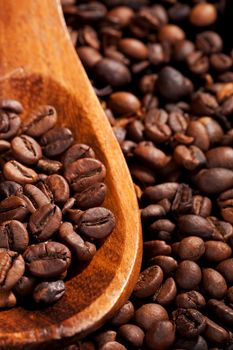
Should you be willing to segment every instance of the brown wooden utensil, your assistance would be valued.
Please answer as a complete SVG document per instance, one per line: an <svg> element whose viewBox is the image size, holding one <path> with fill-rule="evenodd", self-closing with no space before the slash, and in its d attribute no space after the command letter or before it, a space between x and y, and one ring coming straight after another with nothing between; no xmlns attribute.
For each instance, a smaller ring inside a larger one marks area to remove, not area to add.
<svg viewBox="0 0 233 350"><path fill-rule="evenodd" d="M59 2L55 0L0 0L0 98L15 98L22 102L26 112L22 118L26 118L30 111L41 104L50 104L55 106L58 112L60 125L65 125L71 128L78 142L87 143L93 147L101 161L103 161L107 169L106 183L109 188L105 205L113 211L117 219L117 227L97 253L90 265L80 274L66 282L66 293L62 299L52 306L35 310L19 307L9 310L0 311L0 349L52 349L61 348L75 338L83 336L101 325L129 296L139 273L141 253L140 220L134 188L125 162L111 129L70 41Z"/></svg>

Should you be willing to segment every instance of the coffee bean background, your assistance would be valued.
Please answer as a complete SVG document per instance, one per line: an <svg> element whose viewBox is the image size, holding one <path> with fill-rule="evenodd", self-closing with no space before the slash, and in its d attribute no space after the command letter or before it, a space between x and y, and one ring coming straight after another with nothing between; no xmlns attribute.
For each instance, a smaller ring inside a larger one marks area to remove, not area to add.
<svg viewBox="0 0 233 350"><path fill-rule="evenodd" d="M20 303L27 307L36 308L55 302L62 297L65 291L65 280L83 270L92 259L106 237L113 231L115 224L115 216L111 211L101 206L105 199L107 188L104 182L106 171L104 164L95 158L95 151L86 144L74 143L72 131L65 127L56 127L57 113L52 106L42 106L28 117L26 124L21 123L20 115L24 109L17 100L0 100L0 136L3 146L0 150L0 308L12 307Z"/></svg>
<svg viewBox="0 0 233 350"><path fill-rule="evenodd" d="M69 350L171 349L205 350L210 349L233 349L233 204L233 69L233 41L224 37L231 26L225 22L224 9L227 1L229 18L231 9L231 1L221 0L116 0L86 1L62 0L62 6L71 39L85 68L123 152L132 176L141 212L144 245L142 270L129 301L97 332L76 344L70 345ZM98 189L96 199L102 196L102 189Z"/></svg>

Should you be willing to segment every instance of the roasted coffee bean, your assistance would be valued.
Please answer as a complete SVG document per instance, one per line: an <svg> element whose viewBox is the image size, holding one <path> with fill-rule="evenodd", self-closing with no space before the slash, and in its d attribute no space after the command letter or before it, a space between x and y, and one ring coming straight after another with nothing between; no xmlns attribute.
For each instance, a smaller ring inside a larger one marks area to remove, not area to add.
<svg viewBox="0 0 233 350"><path fill-rule="evenodd" d="M206 156L207 158L207 167L210 168L225 168L232 169L233 155L233 149L230 147L216 147L218 148L213 148L207 152Z"/></svg>
<svg viewBox="0 0 233 350"><path fill-rule="evenodd" d="M108 236L113 230L115 226L115 217L111 211L105 208L101 207L94 207L96 208L91 208L84 212L81 217L79 223L78 232L92 239L102 239Z"/></svg>
<svg viewBox="0 0 233 350"><path fill-rule="evenodd" d="M181 260L190 260L195 261L200 259L205 252L205 245L204 241L200 238L195 236L191 236L183 239L181 241L178 248L178 254ZM221 242L215 242L218 243L223 243Z"/></svg>
<svg viewBox="0 0 233 350"><path fill-rule="evenodd" d="M37 164L37 169L42 172L44 172L49 175L56 173L60 171L62 167L62 163L58 161L44 158L43 158L39 160Z"/></svg>
<svg viewBox="0 0 233 350"><path fill-rule="evenodd" d="M21 198L17 196L11 196L6 198L0 202L0 223L3 223L4 221L11 220L20 220L18 221L24 220L27 215L29 212L26 202Z"/></svg>
<svg viewBox="0 0 233 350"><path fill-rule="evenodd" d="M230 257L232 253L232 250L230 246L226 243L218 241L208 241L206 242L205 243L205 252L204 256L208 261L219 262L224 260Z"/></svg>
<svg viewBox="0 0 233 350"><path fill-rule="evenodd" d="M217 168L206 169L202 169L197 175L195 179L196 184L199 190L205 193L212 194L217 194L227 190L233 186L233 171L224 168L216 167Z"/></svg>
<svg viewBox="0 0 233 350"><path fill-rule="evenodd" d="M3 110L9 113L21 114L23 111L23 107L21 103L19 101L11 99L3 99L1 100L0 101L0 110Z"/></svg>
<svg viewBox="0 0 233 350"><path fill-rule="evenodd" d="M190 215L184 215L179 217L178 222L178 227L181 234L185 236L197 236L204 239L213 238L214 236L214 227L210 224L212 223L205 218L204 218L198 215L192 215L188 214Z"/></svg>
<svg viewBox="0 0 233 350"><path fill-rule="evenodd" d="M153 300L161 305L165 306L166 305L171 304L171 303L175 298L177 293L177 289L176 284L173 278L171 277L169 277L163 284L159 290L154 294L153 299Z"/></svg>
<svg viewBox="0 0 233 350"><path fill-rule="evenodd" d="M128 323L133 316L134 314L134 308L133 304L129 301L127 301L118 311L111 320L111 324L115 326L119 326Z"/></svg>
<svg viewBox="0 0 233 350"><path fill-rule="evenodd" d="M81 261L90 261L93 257L96 251L96 249L95 245L89 242L86 242L75 232L72 224L67 222L63 222L60 227L59 232L59 238L60 236L62 242L66 244L74 253L77 259Z"/></svg>
<svg viewBox="0 0 233 350"><path fill-rule="evenodd" d="M162 320L168 320L168 315L166 310L160 305L153 303L150 304L145 304L140 307L135 313L135 322L146 331L150 328L155 321Z"/></svg>
<svg viewBox="0 0 233 350"><path fill-rule="evenodd" d="M90 186L98 182L102 182L106 175L106 170L103 164L99 161L95 159L89 158L83 158L85 159L80 159L73 162L67 165L66 170L65 168L64 176L67 180L74 191L80 192L84 190Z"/></svg>
<svg viewBox="0 0 233 350"><path fill-rule="evenodd" d="M116 339L116 335L117 335L116 331L110 330L106 330L101 332L95 336L95 342L97 343L98 347L100 347L107 343L112 342L114 342Z"/></svg>
<svg viewBox="0 0 233 350"><path fill-rule="evenodd" d="M35 210L45 205L50 203L50 198L41 190L36 186L29 184L28 184L24 186L24 193L28 198L32 204L34 206Z"/></svg>
<svg viewBox="0 0 233 350"><path fill-rule="evenodd" d="M19 254L10 250L2 248L0 248L0 289L5 291L9 291L13 288L24 273L25 268L25 264L22 256Z"/></svg>
<svg viewBox="0 0 233 350"><path fill-rule="evenodd" d="M203 152L198 147L194 146L187 147L183 145L180 145L175 148L174 153L174 158L177 163L178 164L184 167L188 170L194 170L196 169L204 166L206 162L206 158Z"/></svg>
<svg viewBox="0 0 233 350"><path fill-rule="evenodd" d="M198 337L193 339L181 338L179 337L176 341L174 345L174 348L176 349L180 349L199 350L208 350L208 346L206 341L205 340L202 336L198 336Z"/></svg>
<svg viewBox="0 0 233 350"><path fill-rule="evenodd" d="M219 143L222 141L224 133L222 128L217 121L212 118L208 117L202 117L198 119L199 122L204 125L207 131L211 145Z"/></svg>
<svg viewBox="0 0 233 350"><path fill-rule="evenodd" d="M230 335L227 330L226 330L219 325L208 318L206 318L206 327L204 335L205 335L210 342L220 344L224 344L229 340L230 336Z"/></svg>
<svg viewBox="0 0 233 350"><path fill-rule="evenodd" d="M13 155L17 160L25 164L36 164L38 161L42 156L42 151L40 146L34 139L29 136L21 134L20 136L16 136L11 142L11 147Z"/></svg>
<svg viewBox="0 0 233 350"><path fill-rule="evenodd" d="M21 124L21 120L19 116L16 113L12 112L8 112L0 109L0 139L3 140L7 140L15 136L17 133L19 129Z"/></svg>
<svg viewBox="0 0 233 350"><path fill-rule="evenodd" d="M16 302L16 298L12 291L10 291L0 290L0 309L3 308L10 308L15 306L17 301Z"/></svg>
<svg viewBox="0 0 233 350"><path fill-rule="evenodd" d="M37 241L45 241L49 239L59 228L61 224L62 216L61 210L56 206L52 204L45 204L36 210L31 216L29 220L29 229L33 236Z"/></svg>
<svg viewBox="0 0 233 350"><path fill-rule="evenodd" d="M167 255L171 254L171 247L165 241L159 240L152 240L154 241L150 241L144 242L143 249L144 247L144 256L147 258L152 258L158 255Z"/></svg>
<svg viewBox="0 0 233 350"><path fill-rule="evenodd" d="M135 325L131 324L126 324L121 326L120 327L118 333L121 338L129 345L127 346L138 347L139 347L143 345L143 342L145 334L144 333L142 329Z"/></svg>
<svg viewBox="0 0 233 350"><path fill-rule="evenodd" d="M134 288L134 294L136 297L143 298L153 295L156 291L161 285L163 280L163 273L162 269L158 266L155 265L150 267L145 270L140 274L137 282Z"/></svg>
<svg viewBox="0 0 233 350"><path fill-rule="evenodd" d="M166 215L166 211L162 205L156 204L152 204L150 205L149 205L143 209L142 208L141 214L141 218L143 223L144 222L149 223Z"/></svg>
<svg viewBox="0 0 233 350"><path fill-rule="evenodd" d="M206 324L206 320L202 313L201 313L195 309L184 309L180 308L173 312L173 317L176 327L177 331L183 336L189 338L191 338L199 336L205 330Z"/></svg>
<svg viewBox="0 0 233 350"><path fill-rule="evenodd" d="M192 92L193 88L191 81L184 76L178 71L171 67L165 67L160 71L157 82L156 83L158 89L161 95L165 98L170 101L176 101L185 96L190 94Z"/></svg>
<svg viewBox="0 0 233 350"><path fill-rule="evenodd" d="M175 276L175 280L179 287L183 289L189 289L187 290L193 289L197 287L201 281L202 277L202 273L200 267L193 261L188 260L184 260L178 265Z"/></svg>
<svg viewBox="0 0 233 350"><path fill-rule="evenodd" d="M74 141L72 133L69 128L63 128L55 127L45 133L41 138L40 141L45 156L49 157L53 157L57 156L61 154L69 148L73 142Z"/></svg>
<svg viewBox="0 0 233 350"><path fill-rule="evenodd" d="M137 147L134 150L134 154L139 161L141 161L153 169L158 169L164 167L168 162L168 158L164 152L153 146L154 145L150 142L142 142L144 143L139 143Z"/></svg>
<svg viewBox="0 0 233 350"><path fill-rule="evenodd" d="M77 52L81 61L85 68L85 69L89 69L93 68L96 63L100 60L102 59L102 55L94 48L88 46L84 46L77 49Z"/></svg>
<svg viewBox="0 0 233 350"><path fill-rule="evenodd" d="M4 221L0 226L0 247L3 248L18 252L23 252L27 247L29 242L29 238L27 230L24 225L20 222L16 220L7 220L9 221Z"/></svg>
<svg viewBox="0 0 233 350"><path fill-rule="evenodd" d="M218 52L222 50L223 44L221 37L215 32L211 31L205 31L200 33L199 33L196 38L196 44L197 48L207 54L210 54Z"/></svg>
<svg viewBox="0 0 233 350"><path fill-rule="evenodd" d="M151 349L155 349L166 350L170 348L173 344L175 340L175 328L174 324L170 321L166 320L161 320L153 323L153 324L149 329L146 334L146 343L150 350Z"/></svg>
<svg viewBox="0 0 233 350"><path fill-rule="evenodd" d="M149 201L153 203L159 202L161 200L165 198L172 200L174 197L178 188L179 184L174 182L170 182L172 183L165 183L154 186L147 187L143 193L143 195L142 199L146 200L144 201Z"/></svg>
<svg viewBox="0 0 233 350"><path fill-rule="evenodd" d="M65 178L60 175L56 174L55 174L48 176L45 181L45 183L48 187L50 191L51 191L53 196L54 202L60 204L64 204L68 199L70 195L70 191L69 186Z"/></svg>
<svg viewBox="0 0 233 350"><path fill-rule="evenodd" d="M161 42L166 41L173 44L174 43L181 40L185 39L185 34L181 28L175 25L171 24L167 24L161 28L159 32L159 39Z"/></svg>
<svg viewBox="0 0 233 350"><path fill-rule="evenodd" d="M54 127L57 121L57 114L55 108L51 106L47 105L40 107L31 113L28 118L28 122L24 125L23 130L24 133L32 137L38 137L44 134L50 129Z"/></svg>
<svg viewBox="0 0 233 350"><path fill-rule="evenodd" d="M14 292L16 292L16 294L22 297L24 297L32 295L35 288L37 284L37 281L35 277L31 276L22 276L14 287Z"/></svg>
<svg viewBox="0 0 233 350"><path fill-rule="evenodd" d="M178 308L189 309L199 309L203 308L206 304L205 299L202 294L194 290L191 291L183 293L177 295L176 300L176 305Z"/></svg>
<svg viewBox="0 0 233 350"><path fill-rule="evenodd" d="M44 304L52 303L60 299L63 295L65 291L65 285L63 281L61 280L57 280L59 281L49 282L43 282L37 285L33 293L33 297L36 303L46 303Z"/></svg>
<svg viewBox="0 0 233 350"><path fill-rule="evenodd" d="M156 265L160 266L163 271L163 273L168 275L176 270L176 269L178 265L177 261L172 257L163 255L159 255L149 260L149 264L152 265Z"/></svg>
<svg viewBox="0 0 233 350"><path fill-rule="evenodd" d="M101 81L102 82L110 85L114 87L119 87L124 86L131 82L131 74L127 67L123 64L115 60L107 58L103 58L96 63L93 68L96 79Z"/></svg>
<svg viewBox="0 0 233 350"><path fill-rule="evenodd" d="M220 273L215 270L211 268L204 268L202 271L202 279L203 287L205 291L209 296L213 298L220 299L224 297L226 295L227 291L227 286L226 282L224 278Z"/></svg>
<svg viewBox="0 0 233 350"><path fill-rule="evenodd" d="M107 188L105 184L101 182L98 182L88 187L84 190L75 194L75 198L77 207L83 210L90 208L99 206L103 204L106 194Z"/></svg>
<svg viewBox="0 0 233 350"><path fill-rule="evenodd" d="M80 144L76 143L68 149L65 153L63 157L63 163L65 167L69 164L79 159L84 158L95 158L95 154L92 148L89 146L85 144Z"/></svg>
<svg viewBox="0 0 233 350"><path fill-rule="evenodd" d="M0 184L0 195L2 199L9 197L13 195L13 196L17 194L18 193L23 192L23 187L19 184L17 182L11 181L2 181Z"/></svg>
<svg viewBox="0 0 233 350"><path fill-rule="evenodd" d="M44 242L46 243L41 243L34 245L29 246L25 252L23 256L25 260L26 267L31 274L38 277L45 278L56 277L66 271L70 264L71 260L71 254L68 248L62 244L57 242Z"/></svg>
<svg viewBox="0 0 233 350"><path fill-rule="evenodd" d="M215 97L212 95L206 92L204 92L198 91L192 98L191 109L194 114L204 116L209 115L213 115L216 111L218 108L218 103Z"/></svg>
<svg viewBox="0 0 233 350"><path fill-rule="evenodd" d="M11 160L4 164L3 171L3 173L6 179L10 181L14 181L18 183L19 184L23 185L38 182L39 178L38 174L32 169L28 167L27 167L20 163L14 160Z"/></svg>
<svg viewBox="0 0 233 350"><path fill-rule="evenodd" d="M233 259L231 258L221 261L217 266L217 269L227 281L227 282L232 283L233 281Z"/></svg>
<svg viewBox="0 0 233 350"><path fill-rule="evenodd" d="M205 197L200 195L196 195L192 197L192 206L191 213L197 215L204 217L208 217L211 213L212 208L212 204L211 200L207 197Z"/></svg>
<svg viewBox="0 0 233 350"><path fill-rule="evenodd" d="M210 25L216 21L217 15L216 9L213 4L207 3L200 3L196 5L195 5L192 10L190 16L190 20L193 25L200 27L206 26Z"/></svg>
<svg viewBox="0 0 233 350"><path fill-rule="evenodd" d="M224 302L218 300L212 299L210 299L207 305L211 315L223 324L224 324L231 329L233 328L233 309L225 304Z"/></svg>
<svg viewBox="0 0 233 350"><path fill-rule="evenodd" d="M102 346L101 346L100 350L126 350L126 347L119 343L120 342L113 341L111 341L106 343Z"/></svg>

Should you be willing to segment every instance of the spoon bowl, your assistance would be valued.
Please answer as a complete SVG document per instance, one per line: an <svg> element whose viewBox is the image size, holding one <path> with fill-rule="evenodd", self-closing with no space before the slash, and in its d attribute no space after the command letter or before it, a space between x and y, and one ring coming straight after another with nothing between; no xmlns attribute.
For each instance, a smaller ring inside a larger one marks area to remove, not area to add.
<svg viewBox="0 0 233 350"><path fill-rule="evenodd" d="M17 99L23 104L25 111L22 117L24 121L32 110L43 104L53 105L58 111L58 125L69 127L73 132L77 142L86 143L94 148L98 158L105 164L107 171L106 183L108 191L104 206L112 210L116 217L116 227L101 247L89 265L79 274L66 282L66 293L57 303L42 309L29 309L19 306L13 309L0 311L0 349L35 349L62 348L101 326L128 298L137 279L141 261L141 234L139 212L132 182L122 154L105 115L72 46L63 18L59 2L55 0L21 0L20 3L14 0L0 0L0 55L1 59L0 70L0 98L10 98Z"/></svg>

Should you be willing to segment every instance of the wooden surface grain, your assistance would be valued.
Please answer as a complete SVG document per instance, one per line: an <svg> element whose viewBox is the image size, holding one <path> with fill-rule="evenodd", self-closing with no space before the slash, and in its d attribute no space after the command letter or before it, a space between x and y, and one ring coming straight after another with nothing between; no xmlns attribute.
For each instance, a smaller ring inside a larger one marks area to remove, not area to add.
<svg viewBox="0 0 233 350"><path fill-rule="evenodd" d="M100 249L88 267L79 275L69 280L66 284L66 294L62 299L52 306L39 310L19 307L9 310L0 311L0 349L28 349L35 348L40 349L57 348L70 341L84 335L100 326L129 296L139 273L141 258L141 234L140 221L136 197L127 167L111 129L69 39L58 1L54 0L0 0L0 98L15 98L21 100L26 111L22 118L26 118L31 110L41 104L50 104L55 106L58 112L60 125L65 125L71 128L75 135L76 141L86 143L92 146L107 169L106 183L108 187L107 198L104 205L113 211L117 219L116 229Z"/></svg>

